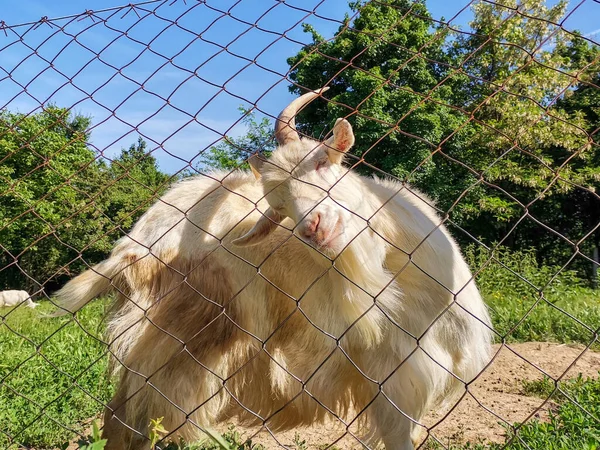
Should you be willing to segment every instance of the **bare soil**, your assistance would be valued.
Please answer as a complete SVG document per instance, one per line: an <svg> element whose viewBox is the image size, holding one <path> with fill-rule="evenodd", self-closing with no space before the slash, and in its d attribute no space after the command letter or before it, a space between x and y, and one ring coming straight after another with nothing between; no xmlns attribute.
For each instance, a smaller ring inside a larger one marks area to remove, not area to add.
<svg viewBox="0 0 600 450"><path fill-rule="evenodd" d="M600 353L591 351L580 345L529 342L494 346L495 356L492 362L476 381L470 387L468 393L451 412L443 411L435 412L426 417L423 422L433 436L445 445L468 442L505 442L505 431L502 425L518 423L534 418L545 420L550 409L557 407L554 402L524 394L522 382L540 380L545 375L562 380L573 378L580 373L585 377L597 377L600 369ZM282 445L295 450L310 449L321 449L333 443L336 448L346 450L364 448L355 436L339 426L339 421L334 420L320 427L300 428L292 431L271 433L267 430L235 428L245 438L252 438L252 442L261 444L268 449L281 449ZM227 431L225 426L218 431ZM422 441L427 437L424 431Z"/></svg>
<svg viewBox="0 0 600 450"><path fill-rule="evenodd" d="M523 382L543 379L544 374L558 380L574 379L580 373L585 377L597 377L600 369L600 353L593 352L580 345L571 345L532 342L495 346L496 358L475 382L470 390L472 395L465 397L453 411L433 430L433 434L444 443L477 442L504 442L505 432L501 424L509 425L522 422L531 418L545 419L549 410L556 407L555 403L544 399L525 395L523 391ZM426 425L431 424L445 416L432 414L425 421Z"/></svg>
<svg viewBox="0 0 600 450"><path fill-rule="evenodd" d="M532 418L543 420L547 417L548 411L556 407L555 403L541 398L524 395L523 382L542 379L544 374L553 378L564 380L576 377L580 373L585 377L597 377L600 369L600 353L591 351L580 345L569 345L549 343L530 342L494 346L496 356L491 364L470 387L469 392L451 412L442 411L430 414L422 423L430 429L430 433L445 445L467 442L505 442L505 431L501 424L519 423ZM358 440L333 423L328 425L271 434L265 429L253 438L253 442L261 443L269 449L281 448L279 443L296 449L296 433L309 449L322 448L334 442L338 449L363 449ZM248 437L255 433L255 430L238 429L243 435ZM427 437L424 432L422 438Z"/></svg>

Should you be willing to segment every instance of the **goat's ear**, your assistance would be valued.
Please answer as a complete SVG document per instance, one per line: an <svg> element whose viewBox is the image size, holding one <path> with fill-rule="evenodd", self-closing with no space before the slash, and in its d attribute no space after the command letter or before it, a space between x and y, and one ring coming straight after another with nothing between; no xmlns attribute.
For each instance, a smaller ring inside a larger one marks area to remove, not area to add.
<svg viewBox="0 0 600 450"><path fill-rule="evenodd" d="M338 118L333 129L333 136L325 142L326 150L330 161L336 164L340 164L343 158L343 155L355 144L355 139L352 127L346 119Z"/></svg>
<svg viewBox="0 0 600 450"><path fill-rule="evenodd" d="M263 241L270 233L274 231L283 218L281 215L269 207L264 214L257 222L251 230L250 230L244 235L239 238L232 241L232 244L236 246L243 247L256 245Z"/></svg>
<svg viewBox="0 0 600 450"><path fill-rule="evenodd" d="M261 172L262 168L264 165L265 160L256 153L254 153L248 160L248 162L252 171L257 180L261 178Z"/></svg>

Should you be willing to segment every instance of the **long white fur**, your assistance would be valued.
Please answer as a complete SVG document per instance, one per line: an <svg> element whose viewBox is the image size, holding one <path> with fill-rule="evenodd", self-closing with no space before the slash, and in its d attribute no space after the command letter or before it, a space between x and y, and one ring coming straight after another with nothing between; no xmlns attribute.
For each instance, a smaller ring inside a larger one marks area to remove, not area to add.
<svg viewBox="0 0 600 450"><path fill-rule="evenodd" d="M267 423L272 430L311 424L338 416L350 422L359 411L366 444L382 440L387 449L412 449L422 428L418 423L429 410L455 401L489 361L492 334L488 313L458 247L423 194L392 180L362 177L340 165L341 158L326 145L305 138L283 146L258 168L258 181L251 172L214 172L180 181L142 216L128 235L118 241L109 259L71 281L56 295L63 309L75 312L94 297L113 290L118 297L108 325L111 349L122 366L120 384L106 417L105 433L109 449L144 448L145 441L121 425L121 421L147 435L149 418L164 417L165 428L189 440L198 437L198 430L190 421L202 427L237 416L243 424ZM321 249L314 228L317 215L325 235L338 223L340 236ZM353 136L340 149L347 152ZM278 220L265 223L265 213Z"/></svg>

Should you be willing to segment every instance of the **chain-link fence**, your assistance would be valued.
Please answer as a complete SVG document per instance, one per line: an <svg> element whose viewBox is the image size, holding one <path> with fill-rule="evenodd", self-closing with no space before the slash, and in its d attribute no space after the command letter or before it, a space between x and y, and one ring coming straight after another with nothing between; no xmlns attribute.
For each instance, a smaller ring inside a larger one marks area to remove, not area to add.
<svg viewBox="0 0 600 450"><path fill-rule="evenodd" d="M226 448L576 448L597 448L600 432L598 249L600 245L600 151L600 52L594 18L600 16L600 2L486 1L427 3L405 0L342 2L152 0L15 25L8 10L0 22L0 343L0 442L4 448Z"/></svg>

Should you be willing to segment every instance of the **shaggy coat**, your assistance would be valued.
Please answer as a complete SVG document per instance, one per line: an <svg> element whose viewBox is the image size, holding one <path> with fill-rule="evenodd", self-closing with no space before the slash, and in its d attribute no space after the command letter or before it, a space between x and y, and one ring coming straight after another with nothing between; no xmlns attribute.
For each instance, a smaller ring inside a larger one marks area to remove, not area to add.
<svg viewBox="0 0 600 450"><path fill-rule="evenodd" d="M363 442L370 445L382 440L387 449L412 449L423 427L419 422L430 409L455 402L489 361L491 336L489 315L458 247L424 195L398 182L360 176L341 165L342 157L355 141L350 125L345 120L337 122L333 137L324 143L298 137L285 128L278 130L279 147L268 160L253 158L251 172L219 172L187 178L174 186L142 216L129 234L118 241L109 258L71 281L57 294L63 308L73 312L95 297L113 292L116 298L108 323L108 336L120 381L105 416L104 434L108 439L107 449L146 449L149 419L160 417L171 438L197 439L204 428L235 417L243 425L266 425L271 432L341 418L361 430Z"/></svg>

